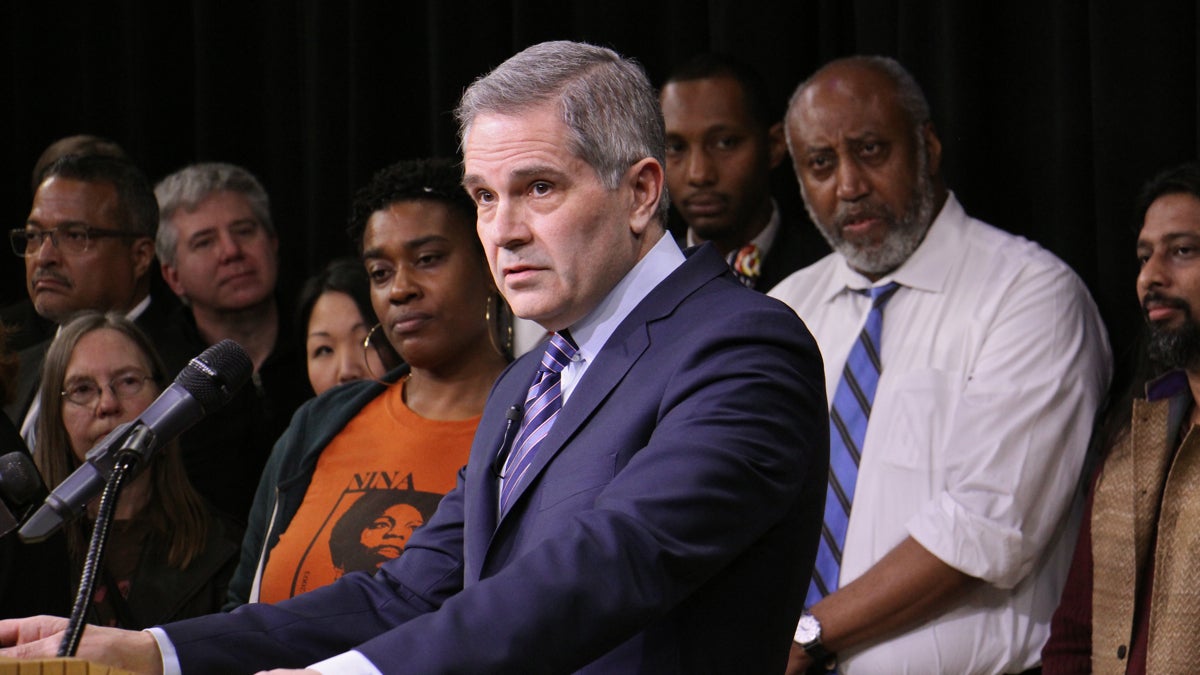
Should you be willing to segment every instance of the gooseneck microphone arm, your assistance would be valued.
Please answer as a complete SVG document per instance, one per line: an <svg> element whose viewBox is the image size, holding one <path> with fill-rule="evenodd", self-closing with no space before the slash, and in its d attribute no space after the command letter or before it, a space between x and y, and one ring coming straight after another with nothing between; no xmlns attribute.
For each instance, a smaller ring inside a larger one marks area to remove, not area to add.
<svg viewBox="0 0 1200 675"><path fill-rule="evenodd" d="M153 444L153 433L148 426L138 426L127 437L115 459L113 470L106 483L100 502L71 615L57 651L57 657L74 657L81 639L86 617L94 592L96 578L100 568L114 517L116 504L126 479L134 474L147 449ZM121 592L115 588L111 588L108 592Z"/></svg>

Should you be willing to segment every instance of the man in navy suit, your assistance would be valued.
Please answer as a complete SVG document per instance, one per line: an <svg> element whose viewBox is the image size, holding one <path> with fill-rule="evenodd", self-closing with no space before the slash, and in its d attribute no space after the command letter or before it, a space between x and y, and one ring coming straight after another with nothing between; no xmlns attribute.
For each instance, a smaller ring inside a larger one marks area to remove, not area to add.
<svg viewBox="0 0 1200 675"><path fill-rule="evenodd" d="M521 419L541 414L525 401L543 358L536 353L516 361L499 379L487 403L467 466L431 520L413 535L403 556L384 565L374 577L360 573L278 605L248 605L234 612L160 627L145 635L89 628L79 655L140 671L157 671L161 646L167 672L247 672L270 667L311 667L311 672L520 673L774 673L783 670L819 536L828 458L826 408L820 352L805 327L786 306L741 286L711 246L684 255L664 231L663 127L653 92L641 68L607 49L560 41L530 47L469 87L458 109L465 159L464 185L478 206L478 230L497 284L517 314L541 323L569 353L557 387L564 403L528 453ZM0 643L24 645L0 651L5 657L47 654L63 622L46 618L0 624Z"/></svg>

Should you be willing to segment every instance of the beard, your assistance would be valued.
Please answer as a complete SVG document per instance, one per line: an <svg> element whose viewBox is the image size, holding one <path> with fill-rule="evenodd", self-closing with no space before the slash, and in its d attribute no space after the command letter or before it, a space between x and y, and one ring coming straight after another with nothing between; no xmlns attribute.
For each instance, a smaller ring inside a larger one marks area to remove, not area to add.
<svg viewBox="0 0 1200 675"><path fill-rule="evenodd" d="M1192 315L1190 306L1185 302L1176 298L1170 298L1151 292L1143 300L1143 306L1150 300L1179 309L1183 315L1183 323L1174 329L1152 322L1148 322L1149 334L1147 353L1152 362L1166 369L1197 370L1200 366L1200 326Z"/></svg>
<svg viewBox="0 0 1200 675"><path fill-rule="evenodd" d="M857 203L840 202L831 222L823 222L814 212L802 181L800 186L808 214L832 249L843 255L851 268L869 277L879 278L895 270L907 260L920 245L934 217L935 189L928 171L928 151L924 137L918 134L917 178L908 201L908 207L903 214L896 215L888 205L868 200ZM846 224L874 217L888 224L882 241L855 242L845 239L842 233Z"/></svg>

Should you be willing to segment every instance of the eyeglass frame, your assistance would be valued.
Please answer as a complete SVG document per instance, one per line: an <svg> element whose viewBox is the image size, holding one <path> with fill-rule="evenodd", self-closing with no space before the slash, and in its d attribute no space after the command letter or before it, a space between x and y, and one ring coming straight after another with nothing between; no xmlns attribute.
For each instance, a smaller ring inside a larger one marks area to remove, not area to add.
<svg viewBox="0 0 1200 675"><path fill-rule="evenodd" d="M110 379L107 384L102 387L94 378L87 378L78 382L86 381L96 386L94 398L85 402L80 402L72 398L64 382L64 389L59 391L64 401L83 408L93 407L102 399L104 387L108 389L118 401L124 401L141 393L148 381L158 381L155 376L134 371L128 371L120 374ZM137 389L122 395L114 384L118 380L127 376L131 376L137 379L140 383Z"/></svg>
<svg viewBox="0 0 1200 675"><path fill-rule="evenodd" d="M13 252L19 257L24 258L29 257L41 249L47 236L58 251L71 254L81 254L89 251L93 239L114 238L142 238L148 235L135 232L73 224L44 229L27 227L9 230L9 238ZM85 239L82 248L74 251L70 246L63 248L60 238L63 234L71 230L82 231ZM26 242L23 253L18 248L17 237L25 238ZM30 249L29 244L35 238L39 241L34 248Z"/></svg>

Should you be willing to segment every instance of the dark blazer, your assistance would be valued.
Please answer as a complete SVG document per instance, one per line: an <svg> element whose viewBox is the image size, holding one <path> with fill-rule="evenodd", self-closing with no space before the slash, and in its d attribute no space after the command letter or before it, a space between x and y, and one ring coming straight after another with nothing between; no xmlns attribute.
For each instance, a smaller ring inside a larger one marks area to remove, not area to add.
<svg viewBox="0 0 1200 675"><path fill-rule="evenodd" d="M619 326L574 389L541 448L509 512L498 519L496 461L508 408L523 401L540 355L527 355L508 368L493 388L458 486L410 541L403 557L386 564L374 578L361 573L275 606L247 605L230 614L165 625L186 672L248 672L274 666L303 666L354 647L385 673L782 673L811 570L821 523L828 461L828 426L822 365L816 344L794 311L737 283L716 251L706 245L653 290Z"/></svg>
<svg viewBox="0 0 1200 675"><path fill-rule="evenodd" d="M17 351L19 363L15 394L3 411L19 429L38 391L45 356L57 331L57 326L33 314L22 333L28 343ZM174 296L164 297L152 294L150 304L135 321L168 364L168 368L172 370L172 360L166 357L176 348L170 327L174 308L180 304ZM178 373L178 367L165 374L170 380ZM40 339L32 340L33 336L40 336Z"/></svg>

